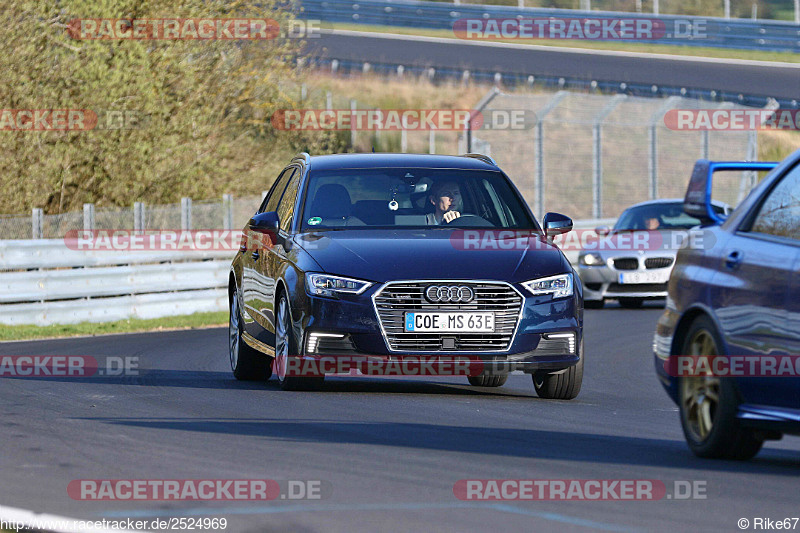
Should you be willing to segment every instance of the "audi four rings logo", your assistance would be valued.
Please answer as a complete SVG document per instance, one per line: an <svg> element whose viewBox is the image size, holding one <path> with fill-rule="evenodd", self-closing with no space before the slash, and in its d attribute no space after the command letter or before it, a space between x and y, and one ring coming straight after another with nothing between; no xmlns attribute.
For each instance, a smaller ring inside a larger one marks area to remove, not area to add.
<svg viewBox="0 0 800 533"><path fill-rule="evenodd" d="M427 287L425 293L426 299L433 303L464 303L472 301L474 297L474 293L472 289L466 285L456 286L444 286L432 285Z"/></svg>

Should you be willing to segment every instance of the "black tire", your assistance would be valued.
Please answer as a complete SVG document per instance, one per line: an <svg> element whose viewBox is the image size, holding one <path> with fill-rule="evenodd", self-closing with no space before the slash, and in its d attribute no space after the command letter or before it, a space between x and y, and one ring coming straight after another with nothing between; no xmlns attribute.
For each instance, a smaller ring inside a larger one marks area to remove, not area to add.
<svg viewBox="0 0 800 533"><path fill-rule="evenodd" d="M281 293L276 304L275 339L275 371L282 389L287 391L310 390L317 390L321 388L324 382L324 375L311 377L286 375L285 365L289 356L296 356L300 355L297 341L293 332L291 316L287 298L285 294Z"/></svg>
<svg viewBox="0 0 800 533"><path fill-rule="evenodd" d="M250 347L243 339L243 326L241 316L241 304L238 291L234 288L230 298L229 331L229 359L234 376L238 380L247 381L268 380L273 372L270 358L264 354Z"/></svg>
<svg viewBox="0 0 800 533"><path fill-rule="evenodd" d="M742 460L749 460L758 453L763 445L763 441L754 429L742 426L736 415L741 398L733 378L718 378L711 377L678 377L679 407L681 425L689 448L697 457L708 458ZM703 315L694 320L683 339L681 355L721 355L720 348L723 344L715 325L709 317ZM710 418L712 422L710 430L701 430L698 423L692 421L695 416L691 411L703 408L697 400L697 394L691 394L701 383L705 390L709 390L715 382L717 384L716 393L718 400L715 406L712 401L709 405ZM714 354L696 354L692 346L704 334L709 335L714 344Z"/></svg>
<svg viewBox="0 0 800 533"><path fill-rule="evenodd" d="M618 300L621 307L629 309L637 309L642 307L644 300L641 298L619 298Z"/></svg>
<svg viewBox="0 0 800 533"><path fill-rule="evenodd" d="M587 309L601 309L604 307L605 301L606 300L584 300L584 308Z"/></svg>
<svg viewBox="0 0 800 533"><path fill-rule="evenodd" d="M538 396L544 399L554 399L569 400L577 397L581 389L582 384L584 361L584 356L583 341L581 341L579 352L579 360L577 364L566 369L557 372L547 371L537 371L532 374L532 380Z"/></svg>
<svg viewBox="0 0 800 533"><path fill-rule="evenodd" d="M508 378L508 374L489 375L484 374L477 376L468 376L469 383L474 386L489 387L499 387L505 384Z"/></svg>

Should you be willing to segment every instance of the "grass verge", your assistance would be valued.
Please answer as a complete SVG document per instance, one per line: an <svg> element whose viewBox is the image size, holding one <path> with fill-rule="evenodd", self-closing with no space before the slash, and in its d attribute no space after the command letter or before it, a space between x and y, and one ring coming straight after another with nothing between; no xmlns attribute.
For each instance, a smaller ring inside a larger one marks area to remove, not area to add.
<svg viewBox="0 0 800 533"><path fill-rule="evenodd" d="M500 42L558 47L578 48L590 50L602 50L632 52L649 53L684 56L781 62L800 63L800 55L787 52L779 52L748 50L737 50L707 47L699 47L641 43L575 40L551 40L543 39L527 40L497 39L486 42ZM351 23L330 23L327 27L344 30L406 35L414 35L447 38L456 38L453 31L442 29L425 29L395 26L370 25Z"/></svg>
<svg viewBox="0 0 800 533"><path fill-rule="evenodd" d="M227 325L228 319L228 311L200 313L152 319L131 319L112 322L95 323L85 322L77 324L43 326L27 325L5 326L0 327L0 341L25 340L66 337L154 331L160 331L192 329Z"/></svg>

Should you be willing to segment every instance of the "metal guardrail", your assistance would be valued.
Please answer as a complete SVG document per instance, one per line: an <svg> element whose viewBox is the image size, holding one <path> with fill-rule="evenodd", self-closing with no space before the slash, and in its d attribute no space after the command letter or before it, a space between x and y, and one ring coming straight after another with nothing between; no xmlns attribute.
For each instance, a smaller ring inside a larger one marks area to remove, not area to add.
<svg viewBox="0 0 800 533"><path fill-rule="evenodd" d="M138 318L146 319L203 312L222 311L228 308L227 287L231 252L133 252L126 254L104 251L78 251L67 248L62 239L0 241L0 324L9 325L35 324L40 326L86 322L102 322ZM589 229L601 224L613 223L614 219L575 221L575 229ZM565 253L571 262L577 261L577 250Z"/></svg>
<svg viewBox="0 0 800 533"><path fill-rule="evenodd" d="M149 293L178 292L223 287L227 285L230 261L218 261L156 264L93 268L81 268L65 270L41 270L0 273L0 304L103 297Z"/></svg>
<svg viewBox="0 0 800 533"><path fill-rule="evenodd" d="M231 258L234 254L229 251L134 251L126 252L99 250L78 250L67 247L63 239L38 239L36 240L0 240L0 270L45 269L79 267L88 267L156 263L191 260L196 261L214 259Z"/></svg>
<svg viewBox="0 0 800 533"><path fill-rule="evenodd" d="M70 249L62 239L0 241L0 324L12 325L25 324L45 325L111 321L132 318L157 318L174 315L226 310L227 306L227 288L230 260L233 254L229 251L172 251L142 252L82 251Z"/></svg>
<svg viewBox="0 0 800 533"><path fill-rule="evenodd" d="M776 99L765 96L678 86L660 85L656 88L651 84L622 82L607 80L594 80L561 76L533 75L520 73L476 70L466 70L458 68L437 68L391 63L382 63L355 61L330 57L325 58L315 58L303 64L317 68L325 68L340 74L361 73L368 71L383 75L396 75L401 67L407 75L425 76L432 80L463 80L466 72L471 80L483 83L503 84L509 86L533 86L534 80L537 86L558 90L569 90L607 94L621 93L633 96L650 98L679 97L720 102L727 102L750 107L765 107L774 102L782 109L797 109L800 105L800 100L780 98Z"/></svg>
<svg viewBox="0 0 800 533"><path fill-rule="evenodd" d="M58 301L49 301L36 303L0 305L0 323L10 325L32 324L43 326L58 324L72 324L84 322L103 322L123 320L131 318L149 319L169 316L226 310L228 304L226 288L197 291L145 294L106 298L101 301L93 299Z"/></svg>
<svg viewBox="0 0 800 533"><path fill-rule="evenodd" d="M664 38L647 40L648 43L769 51L800 52L800 26L791 22L687 16L636 14L620 12L578 11L574 10L462 4L408 0L397 1L371 0L301 0L302 18L320 20L326 22L339 22L452 30L454 21L467 18L513 18L517 17L558 18L590 17L594 19L657 19L663 21L667 29Z"/></svg>

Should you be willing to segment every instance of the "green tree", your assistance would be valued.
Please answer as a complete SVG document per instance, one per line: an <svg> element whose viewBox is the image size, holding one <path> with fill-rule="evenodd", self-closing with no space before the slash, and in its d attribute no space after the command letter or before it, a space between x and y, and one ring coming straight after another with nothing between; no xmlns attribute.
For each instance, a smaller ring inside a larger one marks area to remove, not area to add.
<svg viewBox="0 0 800 533"><path fill-rule="evenodd" d="M287 94L297 95L293 57L301 43L296 39L246 40L75 40L67 31L72 19L253 18L274 19L284 31L293 18L278 0L241 1L230 0L6 0L0 12L0 109L87 109L97 111L101 118L122 110L141 119L137 127L83 131L0 131L0 213L24 212L33 207L43 207L48 214L78 210L83 202L130 206L135 199L152 203L173 202L183 195L198 198L218 197L222 192L257 192L267 187L285 161L286 154L309 143L304 136L275 131L268 120L275 110L296 104Z"/></svg>

